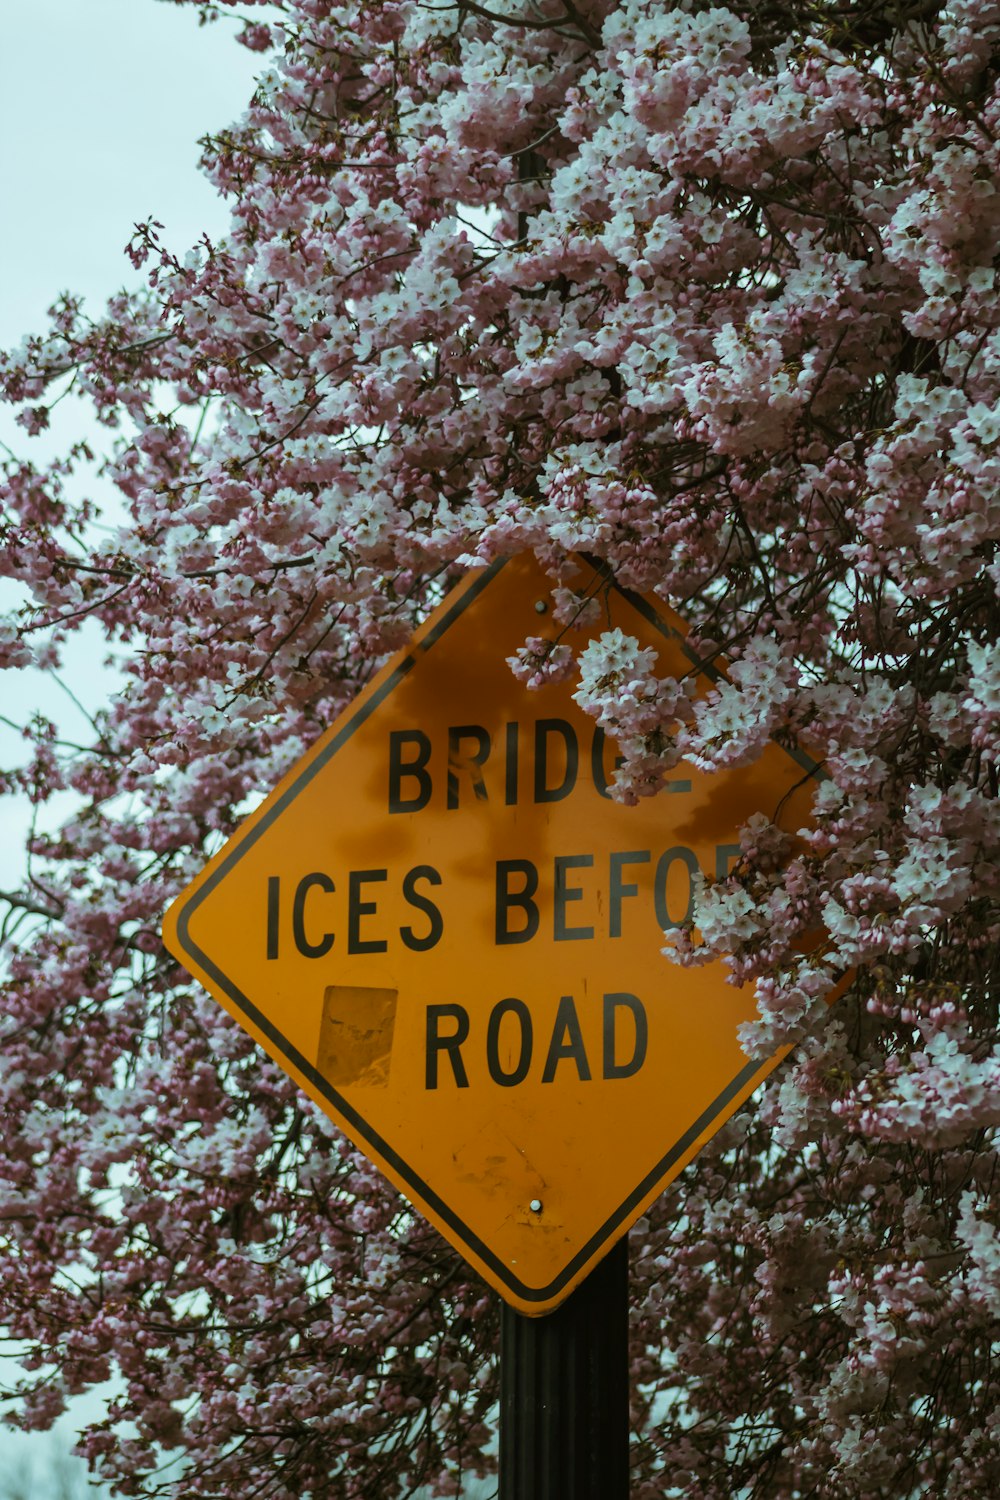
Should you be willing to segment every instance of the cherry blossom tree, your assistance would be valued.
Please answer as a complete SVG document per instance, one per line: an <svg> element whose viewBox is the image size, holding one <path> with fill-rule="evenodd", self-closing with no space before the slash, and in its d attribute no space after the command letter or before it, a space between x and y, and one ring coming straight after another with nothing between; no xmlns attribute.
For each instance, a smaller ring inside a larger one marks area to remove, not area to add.
<svg viewBox="0 0 1000 1500"><path fill-rule="evenodd" d="M71 788L79 806L56 833L32 835L26 881L3 898L2 1320L26 1353L19 1421L44 1429L72 1396L117 1373L121 1392L81 1442L100 1477L126 1495L381 1497L454 1492L494 1467L495 1305L459 1261L166 955L158 938L160 914L261 788L271 786L416 624L447 582L493 558L532 549L559 579L574 549L604 559L622 584L667 599L691 622L697 650L732 662L729 678L696 703L628 638L575 639L571 588L559 642L527 642L515 669L529 682L570 673L580 702L622 745L617 796L650 797L679 758L714 771L754 757L768 736L800 736L825 763L811 831L793 848L765 821L748 826L733 874L700 890L692 927L674 932L664 967L727 952L735 982L756 984L760 1017L743 1038L751 1055L793 1041L792 1056L633 1233L633 1495L977 1498L1000 1490L998 1115L1000 535L1000 5L994 0L732 0L278 0L173 0L238 23L262 70L246 115L204 145L204 167L232 210L229 236L176 259L149 221L129 247L144 284L94 317L71 297L0 368L26 437L4 468L2 560L25 600L0 627L0 667L55 668L67 639L95 621L121 659L125 683L78 747L37 717L2 785L41 806ZM97 531L85 447L42 465L29 443L70 385L108 431L104 463L128 520Z"/></svg>

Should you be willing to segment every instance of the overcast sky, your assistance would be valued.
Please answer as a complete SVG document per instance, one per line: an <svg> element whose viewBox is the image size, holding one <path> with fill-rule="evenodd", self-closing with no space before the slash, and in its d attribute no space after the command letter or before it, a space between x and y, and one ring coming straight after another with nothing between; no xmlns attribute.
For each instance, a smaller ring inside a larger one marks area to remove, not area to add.
<svg viewBox="0 0 1000 1500"><path fill-rule="evenodd" d="M157 0L34 0L4 7L4 85L1 93L0 202L3 214L0 343L5 346L39 324L56 291L72 289L98 301L135 276L122 253L136 220L159 218L176 249L194 242L205 229L220 231L226 223L225 208L197 170L198 136L229 124L243 110L260 58L235 45L233 21L199 28L195 6L177 6Z"/></svg>
<svg viewBox="0 0 1000 1500"><path fill-rule="evenodd" d="M83 293L96 312L105 298L136 276L122 253L136 222L153 216L163 224L170 248L183 251L204 233L219 234L228 222L225 207L197 171L199 136L226 126L241 114L252 93L254 72L262 59L235 44L232 22L199 28L196 8L146 0L9 0L4 9L4 63L0 107L0 347L7 348L44 323L45 311L61 290ZM36 704L80 733L79 713L58 686L30 674L0 673L0 715L18 720ZM93 639L72 653L66 667L76 693L94 708L113 679L103 668ZM17 877L24 816L0 811L0 890ZM0 1428L0 1469L47 1448L47 1438L4 1436ZM31 451L3 412L0 439L23 454ZM18 753L18 738L0 724L0 767ZM57 442L76 434L82 417L61 411ZM0 1359L0 1383L7 1384L18 1373L10 1360ZM0 588L0 608L10 603L11 593ZM45 1484L40 1472L35 1491L44 1500ZM79 1426L78 1410L62 1428Z"/></svg>
<svg viewBox="0 0 1000 1500"><path fill-rule="evenodd" d="M261 58L237 45L235 20L199 27L196 8L149 0L25 0L5 7L3 83L0 104L0 348L12 347L27 333L44 327L46 310L63 289L82 294L97 314L108 296L138 277L123 253L136 222L156 217L171 248L182 253L204 233L219 234L227 228L227 208L198 170L198 137L229 125L244 111ZM89 728L59 683L38 673L0 673L0 768L24 759L24 742L2 720L23 721L36 707L53 717L73 740L85 735ZM30 442L0 407L0 440L18 455L36 458L65 450L82 435L103 443L107 434L87 424L85 407L67 400L55 409L51 434ZM66 646L62 677L91 711L104 701L116 678L103 665L106 653L98 630L82 630ZM0 891L17 882L21 871L25 812L0 802ZM46 812L43 827L61 819L70 800L63 796ZM21 595L0 575L0 611Z"/></svg>

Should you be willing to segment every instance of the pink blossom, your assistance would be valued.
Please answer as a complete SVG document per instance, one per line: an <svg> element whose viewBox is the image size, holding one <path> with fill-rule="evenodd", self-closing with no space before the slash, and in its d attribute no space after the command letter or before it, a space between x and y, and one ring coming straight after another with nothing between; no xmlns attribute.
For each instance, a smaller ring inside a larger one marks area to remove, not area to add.
<svg viewBox="0 0 1000 1500"><path fill-rule="evenodd" d="M232 212L228 235L175 255L155 219L139 223L127 254L146 282L99 312L60 297L45 329L0 357L0 393L17 415L24 449L4 460L0 563L10 605L0 630L3 683L55 671L74 635L120 656L122 687L73 742L44 716L12 723L0 791L33 813L23 882L2 895L2 1319L24 1365L16 1421L50 1426L73 1395L115 1378L108 1418L85 1427L80 1450L121 1493L150 1494L176 1472L190 1497L448 1494L495 1468L496 1308L462 1263L159 946L166 904L468 568L532 550L552 576L556 609L510 664L529 688L563 675L620 753L613 795L637 803L685 761L724 790L776 738L816 784L811 817L789 838L765 815L744 826L728 874L697 889L691 922L664 937L675 965L718 961L758 1002L741 1040L751 1056L794 1048L753 1102L731 1119L634 1231L631 1324L633 1495L983 1498L1000 1489L1000 1411L993 1374L998 1303L996 954L1000 940L998 597L1000 590L1000 146L997 0L950 0L934 11L655 5L639 0L443 6L426 0L215 0L260 64L259 86L243 118L203 143L205 170ZM688 623L691 672L678 678L572 589L575 551ZM108 436L105 449L33 459L49 409L70 382ZM94 463L117 492L116 520L100 519ZM661 1000L676 1005L684 973L664 959Z"/></svg>

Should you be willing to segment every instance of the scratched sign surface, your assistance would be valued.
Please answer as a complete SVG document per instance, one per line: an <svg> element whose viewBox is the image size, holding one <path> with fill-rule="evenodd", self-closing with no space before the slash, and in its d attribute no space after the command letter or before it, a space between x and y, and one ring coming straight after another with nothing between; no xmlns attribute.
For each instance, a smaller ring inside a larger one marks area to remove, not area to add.
<svg viewBox="0 0 1000 1500"><path fill-rule="evenodd" d="M772 743L754 765L711 777L679 766L665 794L627 808L608 797L615 752L572 699L572 681L527 691L504 663L529 636L552 630L551 584L532 559L519 558L470 575L278 786L173 905L163 927L169 949L507 1301L529 1315L554 1309L778 1062L750 1063L737 1045L737 1027L755 1014L753 992L727 986L721 964L683 971L662 959L663 932L687 918L694 875L724 873L737 856L737 828L759 810L793 831L808 819L812 762ZM660 605L626 594L583 564L576 585L601 597L601 616L592 633L616 626L657 651L659 674L695 673L701 693L712 684L684 650L682 624Z"/></svg>

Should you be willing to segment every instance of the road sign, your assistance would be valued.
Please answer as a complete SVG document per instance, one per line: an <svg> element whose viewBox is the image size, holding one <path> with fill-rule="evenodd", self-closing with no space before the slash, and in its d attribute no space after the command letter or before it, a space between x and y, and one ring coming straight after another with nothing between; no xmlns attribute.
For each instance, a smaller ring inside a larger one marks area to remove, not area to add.
<svg viewBox="0 0 1000 1500"><path fill-rule="evenodd" d="M528 635L554 634L550 581L532 558L522 557L469 574L398 655L298 763L174 904L163 927L168 947L508 1302L529 1316L555 1308L778 1062L748 1062L736 1030L756 1014L752 987L732 988L721 963L681 970L662 958L663 932L687 919L695 876L724 874L738 855L737 828L758 811L793 831L807 821L812 761L772 742L752 766L712 775L680 766L663 794L627 808L607 795L615 752L573 700L571 681L528 691L505 664ZM600 617L591 634L616 626L656 650L662 675L696 674L702 692L712 676L684 647L684 626L661 605L628 594L583 563L576 585L600 598Z"/></svg>

